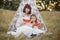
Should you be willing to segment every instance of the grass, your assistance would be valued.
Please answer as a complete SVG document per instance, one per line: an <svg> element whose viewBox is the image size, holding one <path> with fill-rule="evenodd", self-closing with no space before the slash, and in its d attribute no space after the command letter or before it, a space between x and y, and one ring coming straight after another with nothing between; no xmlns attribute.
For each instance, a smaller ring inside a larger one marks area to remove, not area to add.
<svg viewBox="0 0 60 40"><path fill-rule="evenodd" d="M7 10L1 9L0 10L0 40L60 40L60 12L56 11L51 12L47 11L41 11L41 14L46 25L48 30L49 31L53 33L52 35L44 35L30 39L25 37L21 38L19 38L21 37L17 38L12 37L14 36L8 35L6 33L12 20L16 11Z"/></svg>

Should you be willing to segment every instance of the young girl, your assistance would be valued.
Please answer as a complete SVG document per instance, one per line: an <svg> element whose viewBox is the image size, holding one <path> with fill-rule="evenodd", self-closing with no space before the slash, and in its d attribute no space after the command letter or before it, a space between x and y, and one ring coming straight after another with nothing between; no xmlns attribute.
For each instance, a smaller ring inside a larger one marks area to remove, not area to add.
<svg viewBox="0 0 60 40"><path fill-rule="evenodd" d="M23 32L23 35L26 35L27 37L31 37L30 36L32 32L32 30L31 32L32 28L29 24L31 13L31 6L28 4L26 4L23 9L23 10L22 14L21 12L22 16L20 15L17 20L16 23L15 27L16 25L16 31L8 31L7 34L10 34L16 37L20 36Z"/></svg>
<svg viewBox="0 0 60 40"><path fill-rule="evenodd" d="M33 30L33 34L35 34L39 35L39 34L44 32L45 31L41 30L42 27L40 22L38 21L36 16L33 14L32 14L30 18Z"/></svg>
<svg viewBox="0 0 60 40"><path fill-rule="evenodd" d="M34 14L32 14L30 18L31 22L33 28L36 27L40 29L41 27L41 23L39 22Z"/></svg>

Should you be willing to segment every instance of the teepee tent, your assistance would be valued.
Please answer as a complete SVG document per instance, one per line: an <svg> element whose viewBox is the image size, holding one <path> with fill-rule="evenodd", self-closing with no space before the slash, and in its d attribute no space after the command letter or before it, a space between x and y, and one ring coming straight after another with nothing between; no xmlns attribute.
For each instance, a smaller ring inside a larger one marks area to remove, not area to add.
<svg viewBox="0 0 60 40"><path fill-rule="evenodd" d="M32 9L31 12L32 14L36 14L37 18L42 24L42 30L47 31L47 29L44 22L43 21L43 20L39 11L36 4L36 0L21 0L21 3L20 3L16 13L14 17L8 30L11 31L15 31L16 29L16 25L15 27L17 19L21 17L23 13L23 9L25 5L25 4L29 4L30 5Z"/></svg>

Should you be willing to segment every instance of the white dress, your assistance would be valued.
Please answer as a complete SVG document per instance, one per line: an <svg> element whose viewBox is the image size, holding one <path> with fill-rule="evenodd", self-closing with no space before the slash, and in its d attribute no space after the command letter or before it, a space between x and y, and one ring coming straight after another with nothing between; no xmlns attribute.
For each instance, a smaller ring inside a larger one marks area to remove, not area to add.
<svg viewBox="0 0 60 40"><path fill-rule="evenodd" d="M30 23L27 23L21 26L20 25L23 21L23 19L30 19L30 16L23 16L20 18L18 18L16 25L17 29L16 32L10 31L9 30L8 34L14 35L12 36L19 35L22 33L24 33L25 36L30 37L31 37L32 31L33 31L32 27Z"/></svg>
<svg viewBox="0 0 60 40"><path fill-rule="evenodd" d="M45 32L44 27L41 23L41 28L39 30L38 26L34 26L33 29L33 34L41 35L40 34L40 33L44 33ZM39 20L38 23L40 23Z"/></svg>
<svg viewBox="0 0 60 40"><path fill-rule="evenodd" d="M33 30L33 34L41 35L40 34L40 33L44 33L45 31L42 30L37 27L34 27Z"/></svg>

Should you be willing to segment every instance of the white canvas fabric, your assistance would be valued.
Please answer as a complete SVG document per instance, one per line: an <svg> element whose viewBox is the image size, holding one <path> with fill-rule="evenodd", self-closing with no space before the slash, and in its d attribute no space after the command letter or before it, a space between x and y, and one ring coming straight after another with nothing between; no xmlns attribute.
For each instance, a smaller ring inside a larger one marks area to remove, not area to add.
<svg viewBox="0 0 60 40"><path fill-rule="evenodd" d="M42 24L42 29L41 30L45 31L46 33L47 29L44 22L38 9L36 4L35 0L22 0L21 3L20 3L18 8L14 17L8 30L8 32L12 31L16 31L17 30L17 26L16 25L18 24L16 24L18 20L18 19L22 17L24 13L23 14L23 9L25 5L25 4L29 4L31 6L32 10L31 9L31 14L36 14L37 18ZM35 29L34 28L34 30L35 30ZM35 33L35 32L34 31L34 33Z"/></svg>

